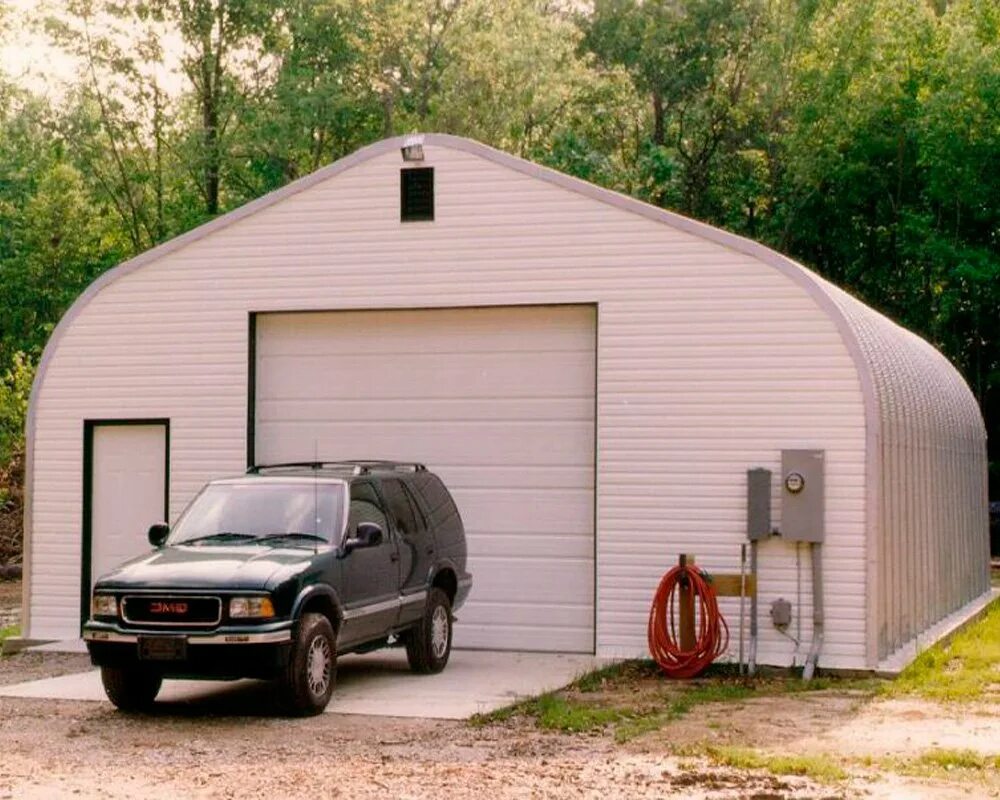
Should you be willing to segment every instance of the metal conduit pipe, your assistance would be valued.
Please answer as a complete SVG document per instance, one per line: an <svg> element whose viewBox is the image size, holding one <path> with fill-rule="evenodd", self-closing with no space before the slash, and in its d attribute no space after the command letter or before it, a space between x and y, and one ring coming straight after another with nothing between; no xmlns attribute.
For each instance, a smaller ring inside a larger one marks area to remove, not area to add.
<svg viewBox="0 0 1000 800"><path fill-rule="evenodd" d="M803 670L803 680L810 681L814 674L822 647L824 632L823 581L821 549L821 543L811 543L810 548L812 575L813 599L813 624L812 643Z"/></svg>
<svg viewBox="0 0 1000 800"><path fill-rule="evenodd" d="M758 631L758 603L756 587L751 594L750 611L750 636L747 669L748 676L754 676L756 671L756 662ZM750 573L754 580L755 587L757 586L758 556L758 540L752 540L750 544Z"/></svg>

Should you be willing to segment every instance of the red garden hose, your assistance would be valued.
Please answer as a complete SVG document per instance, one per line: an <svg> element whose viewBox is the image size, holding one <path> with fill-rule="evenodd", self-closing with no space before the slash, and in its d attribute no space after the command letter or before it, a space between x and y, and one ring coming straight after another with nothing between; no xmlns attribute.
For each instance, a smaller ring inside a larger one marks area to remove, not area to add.
<svg viewBox="0 0 1000 800"><path fill-rule="evenodd" d="M728 627L718 608L715 590L704 573L693 565L678 565L669 570L662 578L655 594L648 621L648 641L651 654L664 673L670 678L692 678L704 671L728 647L729 635ZM678 623L674 612L679 593L692 591L697 599L697 626L695 643L692 649L683 651L678 643Z"/></svg>

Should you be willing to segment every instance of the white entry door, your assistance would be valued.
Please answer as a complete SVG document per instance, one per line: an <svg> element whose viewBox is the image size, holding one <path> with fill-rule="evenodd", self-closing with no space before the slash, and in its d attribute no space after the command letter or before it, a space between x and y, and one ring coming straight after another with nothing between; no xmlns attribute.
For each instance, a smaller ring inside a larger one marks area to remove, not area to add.
<svg viewBox="0 0 1000 800"><path fill-rule="evenodd" d="M91 464L92 474L91 497L91 583L123 561L142 554L150 549L147 537L149 525L166 519L167 455L167 424L95 424L93 431Z"/></svg>
<svg viewBox="0 0 1000 800"><path fill-rule="evenodd" d="M595 309L589 305L425 310L261 314L256 321L256 463L345 458L381 458L423 462L440 475L453 494L465 524L473 589L455 628L455 646L475 648L594 652L594 611Z"/></svg>

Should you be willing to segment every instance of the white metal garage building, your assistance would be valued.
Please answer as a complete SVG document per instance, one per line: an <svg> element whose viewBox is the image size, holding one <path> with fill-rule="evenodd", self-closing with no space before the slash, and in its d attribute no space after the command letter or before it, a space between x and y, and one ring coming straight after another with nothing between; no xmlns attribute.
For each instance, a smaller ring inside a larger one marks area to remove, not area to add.
<svg viewBox="0 0 1000 800"><path fill-rule="evenodd" d="M403 162L400 138L380 142L111 270L87 290L58 325L40 365L29 411L24 635L39 639L76 637L90 580L120 559L144 550L148 523L176 516L205 480L261 463L320 458L389 458L425 461L451 485L467 526L474 591L455 631L458 646L643 655L648 604L660 575L685 551L710 570L736 571L747 522L747 468L779 469L782 448L813 448L825 451L825 641L819 666L869 669L889 664L944 617L968 612L989 593L985 432L975 400L958 374L932 347L788 259L764 247L459 138L427 134L421 163ZM798 635L810 636L809 571L796 546L776 536L760 544L760 663L801 664L805 653L768 623L768 603L779 596L791 600ZM417 200L434 204L422 220L401 220L404 172L425 169Z"/></svg>

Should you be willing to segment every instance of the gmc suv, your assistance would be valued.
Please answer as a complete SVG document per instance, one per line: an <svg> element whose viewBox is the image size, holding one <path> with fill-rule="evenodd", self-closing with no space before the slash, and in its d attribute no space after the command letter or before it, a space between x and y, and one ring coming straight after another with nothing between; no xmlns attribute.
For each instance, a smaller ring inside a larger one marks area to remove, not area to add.
<svg viewBox="0 0 1000 800"><path fill-rule="evenodd" d="M472 578L466 571L466 543L460 514L442 481L420 464L372 461L279 464L252 468L245 476L210 481L183 512L172 530L165 524L153 524L148 533L153 552L125 563L96 581L84 636L93 663L100 668L106 695L121 710L140 710L152 704L165 678L232 679L247 677L275 680L284 709L295 715L319 714L327 705L334 687L337 655L396 645L405 646L410 668L419 673L441 672L450 657L453 616L471 590Z"/></svg>

